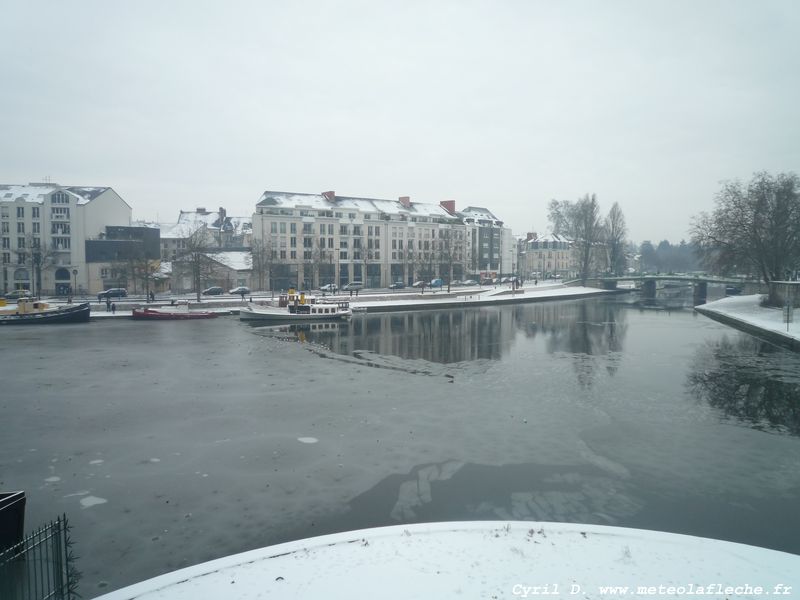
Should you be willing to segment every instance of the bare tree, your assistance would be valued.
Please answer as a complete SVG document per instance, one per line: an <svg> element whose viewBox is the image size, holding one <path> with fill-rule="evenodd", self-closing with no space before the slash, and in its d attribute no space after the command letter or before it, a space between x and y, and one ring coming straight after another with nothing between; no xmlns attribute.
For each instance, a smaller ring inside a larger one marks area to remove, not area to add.
<svg viewBox="0 0 800 600"><path fill-rule="evenodd" d="M197 301L200 302L203 283L218 275L217 264L207 254L212 248L211 243L204 229L200 228L184 239L184 247L180 252L178 258L173 264L173 274L176 270L174 266L178 265L178 273L182 276L188 274L191 279L191 288L196 294Z"/></svg>
<svg viewBox="0 0 800 600"><path fill-rule="evenodd" d="M582 285L586 284L591 266L592 255L601 240L602 228L599 205L594 194L587 195L575 202L564 201L560 202L553 200L549 206L549 216L553 229L553 233L566 236L571 239L578 252L578 266Z"/></svg>
<svg viewBox="0 0 800 600"><path fill-rule="evenodd" d="M265 282L271 291L273 287L272 283L273 269L277 254L272 237L265 239L253 239L251 246L252 267L256 280L258 289L262 290L265 289Z"/></svg>
<svg viewBox="0 0 800 600"><path fill-rule="evenodd" d="M442 236L439 240L439 261L442 267L447 271L448 277L447 288L449 294L455 266L461 264L463 270L464 240L462 231L450 228L442 230Z"/></svg>
<svg viewBox="0 0 800 600"><path fill-rule="evenodd" d="M28 233L24 239L25 246L17 249L17 254L19 257L19 264L23 264L30 267L31 272L30 276L31 294L41 299L42 277L42 273L54 263L55 257L57 250L51 245L42 244L41 239L38 235Z"/></svg>
<svg viewBox="0 0 800 600"><path fill-rule="evenodd" d="M766 172L757 173L746 186L739 181L726 181L716 198L716 206L712 214L702 213L695 218L692 228L692 239L700 248L707 262L714 268L722 272L754 273L766 283L785 278L800 260L800 180L795 173L780 173L774 176Z"/></svg>
<svg viewBox="0 0 800 600"><path fill-rule="evenodd" d="M627 233L627 229L624 216L618 203L616 201L612 206L605 220L605 234L609 260L610 271L615 275L623 275L626 266L625 255L625 237Z"/></svg>

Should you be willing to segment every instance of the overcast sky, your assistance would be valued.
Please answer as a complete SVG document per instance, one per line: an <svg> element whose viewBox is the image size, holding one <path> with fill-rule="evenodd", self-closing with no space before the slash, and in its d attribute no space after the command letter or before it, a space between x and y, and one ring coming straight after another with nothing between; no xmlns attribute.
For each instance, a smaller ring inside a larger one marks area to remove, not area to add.
<svg viewBox="0 0 800 600"><path fill-rule="evenodd" d="M546 207L550 199L571 200L595 192L605 213L616 200L623 209L633 241L685 238L692 214L710 209L722 179L749 179L754 171L800 171L800 1L781 1L446 1L222 2L139 0L133 2L4 0L0 18L0 183L40 182L46 176L63 185L112 186L133 208L134 218L175 222L179 209L226 207L229 214L250 215L264 190L336 194L430 202L453 199L459 209L473 204L491 209L517 233L549 230Z"/></svg>

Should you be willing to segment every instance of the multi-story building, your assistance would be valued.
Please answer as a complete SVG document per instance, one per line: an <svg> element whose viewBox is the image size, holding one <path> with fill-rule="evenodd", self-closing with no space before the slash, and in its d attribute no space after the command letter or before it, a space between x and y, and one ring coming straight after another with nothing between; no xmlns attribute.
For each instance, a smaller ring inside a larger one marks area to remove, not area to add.
<svg viewBox="0 0 800 600"><path fill-rule="evenodd" d="M333 191L316 194L267 191L260 197L253 219L253 279L273 289L293 287L309 288L328 283L343 285L351 281L361 281L368 287L385 287L395 280L410 284L416 280L428 280L433 278L460 279L478 271L482 265L493 266L499 271L513 272L514 249L510 231L487 210L472 207L463 213L456 212L454 200L437 204L413 202L407 195L394 200L337 196ZM484 242L487 246L486 252L481 252Z"/></svg>
<svg viewBox="0 0 800 600"><path fill-rule="evenodd" d="M130 226L132 208L110 187L66 187L51 183L32 183L27 185L0 185L0 263L2 267L0 285L5 292L11 289L28 289L35 293L68 294L72 290L89 290L89 276L86 263L85 241L99 237L108 225Z"/></svg>
<svg viewBox="0 0 800 600"><path fill-rule="evenodd" d="M566 278L574 277L578 271L577 258L576 252L571 241L561 235L549 234L539 237L534 233L528 235L523 244L522 254L524 263L522 273L525 278L544 278L556 276Z"/></svg>

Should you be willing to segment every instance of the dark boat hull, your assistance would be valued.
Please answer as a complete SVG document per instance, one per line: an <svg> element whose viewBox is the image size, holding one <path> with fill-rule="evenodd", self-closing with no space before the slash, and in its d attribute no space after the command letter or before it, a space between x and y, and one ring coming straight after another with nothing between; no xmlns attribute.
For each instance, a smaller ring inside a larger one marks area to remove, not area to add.
<svg viewBox="0 0 800 600"><path fill-rule="evenodd" d="M88 322L90 318L90 303L85 303L75 306L63 308L50 309L39 312L5 315L0 315L0 325L56 324L69 323L79 323Z"/></svg>

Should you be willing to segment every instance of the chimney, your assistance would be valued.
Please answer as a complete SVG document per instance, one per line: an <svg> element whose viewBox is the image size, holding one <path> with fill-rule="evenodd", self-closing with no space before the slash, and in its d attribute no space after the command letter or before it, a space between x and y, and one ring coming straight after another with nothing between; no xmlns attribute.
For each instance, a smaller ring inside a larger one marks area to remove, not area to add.
<svg viewBox="0 0 800 600"><path fill-rule="evenodd" d="M526 235L526 242L527 242L538 239L537 238L537 236L536 232L528 232Z"/></svg>
<svg viewBox="0 0 800 600"><path fill-rule="evenodd" d="M219 213L220 221L223 222L225 221L226 215L226 210L223 208L225 207L219 207Z"/></svg>
<svg viewBox="0 0 800 600"><path fill-rule="evenodd" d="M440 206L446 210L446 211L452 215L454 215L456 211L455 204L455 200L440 201Z"/></svg>
<svg viewBox="0 0 800 600"><path fill-rule="evenodd" d="M202 215L203 215L207 214L206 209L203 207L200 207L196 208L196 213Z"/></svg>
<svg viewBox="0 0 800 600"><path fill-rule="evenodd" d="M334 191L327 191L322 193L322 195L327 201L331 202L335 201L336 196Z"/></svg>
<svg viewBox="0 0 800 600"><path fill-rule="evenodd" d="M411 204L410 197L408 196L401 196L400 198L399 196L399 201L402 206L407 209L411 209Z"/></svg>

